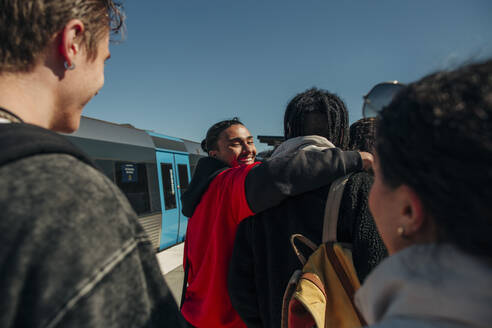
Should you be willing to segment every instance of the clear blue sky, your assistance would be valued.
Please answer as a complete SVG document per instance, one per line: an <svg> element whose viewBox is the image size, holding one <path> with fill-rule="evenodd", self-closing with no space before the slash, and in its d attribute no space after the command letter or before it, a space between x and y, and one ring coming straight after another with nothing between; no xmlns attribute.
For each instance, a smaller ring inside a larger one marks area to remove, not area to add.
<svg viewBox="0 0 492 328"><path fill-rule="evenodd" d="M85 108L84 115L118 123L130 123L138 128L147 129L172 136L201 141L210 125L220 120L238 116L254 135L283 135L282 122L285 106L294 95L313 86L327 89L338 94L347 104L351 123L361 118L362 96L377 82L396 79L405 82L410 82L436 70L456 67L464 62L492 57L492 0L344 0L209 0L128 0L124 2L127 18L127 34L123 43L111 45L112 57L106 65L106 84L99 94ZM258 145L261 151L266 146Z"/></svg>

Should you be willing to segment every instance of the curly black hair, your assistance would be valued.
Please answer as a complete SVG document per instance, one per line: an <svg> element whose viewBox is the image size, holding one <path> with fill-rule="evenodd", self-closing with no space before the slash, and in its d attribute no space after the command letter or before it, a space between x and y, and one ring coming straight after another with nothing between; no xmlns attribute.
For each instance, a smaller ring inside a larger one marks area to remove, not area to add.
<svg viewBox="0 0 492 328"><path fill-rule="evenodd" d="M394 188L403 184L412 188L419 196L427 213L433 220L438 230L438 241L450 242L473 254L492 259L492 78L492 59L486 62L466 66L454 71L435 73L407 86L396 97L381 113L377 128L376 152L378 156L383 180L386 185Z"/></svg>
<svg viewBox="0 0 492 328"><path fill-rule="evenodd" d="M350 127L350 137L348 149L373 153L374 149L376 134L376 118L372 117L368 118L363 118L353 123Z"/></svg>
<svg viewBox="0 0 492 328"><path fill-rule="evenodd" d="M222 132L231 126L236 125L245 125L236 117L229 120L224 120L216 123L209 128L206 135L206 138L201 141L201 147L203 151L207 153L212 150L217 150L218 146L217 142Z"/></svg>
<svg viewBox="0 0 492 328"><path fill-rule="evenodd" d="M285 139L288 139L300 136L313 135L320 135L328 139L340 148L345 149L348 144L348 111L343 101L336 95L325 90L315 88L311 88L295 96L289 103L286 108L284 116L284 131ZM322 119L309 119L313 113L323 115Z"/></svg>

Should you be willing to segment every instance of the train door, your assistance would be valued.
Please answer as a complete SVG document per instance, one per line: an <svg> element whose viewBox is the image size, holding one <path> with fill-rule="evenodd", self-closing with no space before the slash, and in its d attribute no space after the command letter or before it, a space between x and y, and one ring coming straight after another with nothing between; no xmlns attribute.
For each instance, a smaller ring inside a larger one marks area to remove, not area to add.
<svg viewBox="0 0 492 328"><path fill-rule="evenodd" d="M160 250L168 247L174 245L177 241L179 226L179 214L177 188L174 159L174 155L172 153L157 151L156 156L159 179L159 185L162 208L162 216L160 246Z"/></svg>
<svg viewBox="0 0 492 328"><path fill-rule="evenodd" d="M182 214L182 204L181 200L183 193L187 190L190 180L190 168L189 159L188 155L174 154L175 163L177 168L177 177L178 185L177 187L178 191L177 196L178 194L179 219L178 242L183 241L186 233L188 218Z"/></svg>
<svg viewBox="0 0 492 328"><path fill-rule="evenodd" d="M159 184L162 212L162 216L160 246L160 250L171 246L183 240L186 232L187 218L181 212L181 195L187 189L189 182L189 164L188 155L171 153L169 152L157 151L156 156L159 179Z"/></svg>

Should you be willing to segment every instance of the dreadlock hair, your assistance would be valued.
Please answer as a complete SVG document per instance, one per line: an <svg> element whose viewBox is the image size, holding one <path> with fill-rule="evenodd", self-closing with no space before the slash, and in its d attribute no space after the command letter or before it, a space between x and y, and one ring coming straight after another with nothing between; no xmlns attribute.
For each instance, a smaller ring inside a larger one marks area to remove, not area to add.
<svg viewBox="0 0 492 328"><path fill-rule="evenodd" d="M345 149L348 144L348 114L346 106L338 96L325 90L312 88L295 96L288 104L284 116L284 133L285 139L288 139L300 136L313 135L319 135L325 137L340 148Z"/></svg>
<svg viewBox="0 0 492 328"><path fill-rule="evenodd" d="M206 135L206 138L202 140L201 145L202 150L207 153L212 150L218 150L218 145L217 143L221 133L228 128L233 125L245 125L236 117L229 120L224 120L216 123L209 128Z"/></svg>
<svg viewBox="0 0 492 328"><path fill-rule="evenodd" d="M372 117L370 118L363 118L353 123L350 127L350 137L348 149L351 150L363 151L365 152L374 153L375 140L376 134L376 118Z"/></svg>
<svg viewBox="0 0 492 328"><path fill-rule="evenodd" d="M392 189L404 184L413 189L420 198L426 215L432 219L437 230L437 242L449 242L472 254L492 260L492 157L492 60L483 63L466 66L454 71L435 73L409 85L399 93L391 103L382 110L377 128L376 150L379 161L383 183Z"/></svg>

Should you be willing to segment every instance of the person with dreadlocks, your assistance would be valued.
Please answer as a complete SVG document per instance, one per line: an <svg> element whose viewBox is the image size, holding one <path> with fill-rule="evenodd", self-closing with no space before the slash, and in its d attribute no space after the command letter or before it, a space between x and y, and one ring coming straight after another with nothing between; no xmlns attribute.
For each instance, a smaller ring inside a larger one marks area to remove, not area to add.
<svg viewBox="0 0 492 328"><path fill-rule="evenodd" d="M209 156L200 160L190 184L182 199L184 214L189 217L184 253L185 285L181 312L190 325L197 327L244 327L245 325L232 307L227 290L227 273L237 226L245 218L280 203L286 198L319 188L352 171L359 170L370 165L371 154L350 151L344 152L335 148L293 152L286 155L267 160L262 163L255 162L256 150L251 133L238 119L234 118L216 123L209 129L202 145Z"/></svg>
<svg viewBox="0 0 492 328"><path fill-rule="evenodd" d="M245 220L238 226L228 277L228 286L232 304L248 327L279 327L281 323L281 310L284 291L293 272L303 267L289 244L291 235L297 233L302 234L317 244L321 243L322 231L325 206L330 186L326 185L318 189L291 198L277 206ZM272 160L277 160L300 150L307 152L315 150L346 148L348 143L348 114L344 103L339 97L325 90L313 88L295 96L287 106L284 118L284 131L286 141L277 147L271 157ZM336 232L339 240L355 244L358 249L368 248L378 233L373 222L368 233L361 227L361 219L358 213L364 210L367 214L367 196L369 188L362 192L358 192L359 180L344 193L339 219L341 230ZM372 253L367 251L361 258L356 258L356 270L363 278L385 254L384 247Z"/></svg>

